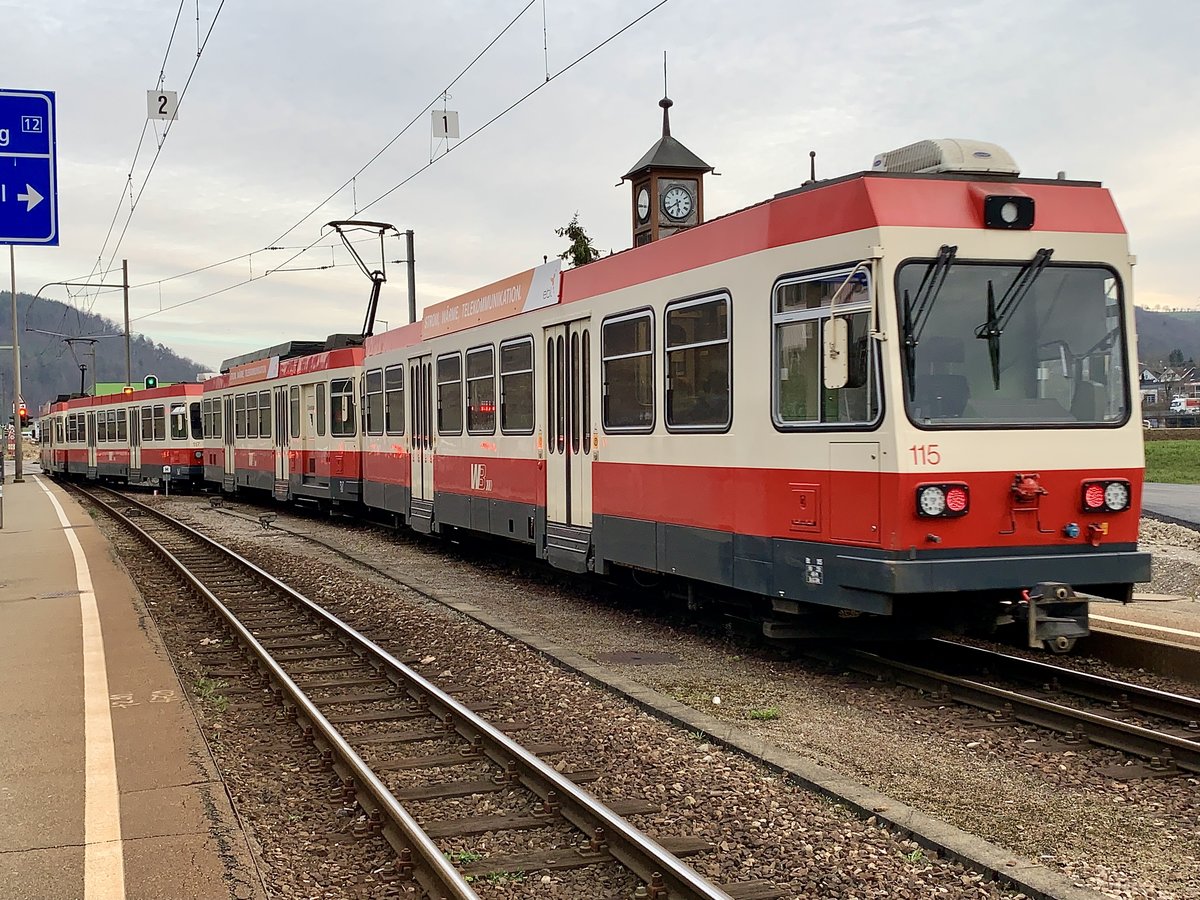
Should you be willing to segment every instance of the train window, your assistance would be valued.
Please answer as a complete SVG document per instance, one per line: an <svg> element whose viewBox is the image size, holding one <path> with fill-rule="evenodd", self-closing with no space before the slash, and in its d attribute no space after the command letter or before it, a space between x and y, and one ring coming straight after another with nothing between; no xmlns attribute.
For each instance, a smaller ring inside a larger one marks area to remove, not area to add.
<svg viewBox="0 0 1200 900"><path fill-rule="evenodd" d="M159 441L166 441L166 421L165 408L162 404L153 406L153 439Z"/></svg>
<svg viewBox="0 0 1200 900"><path fill-rule="evenodd" d="M773 306L773 402L774 420L778 427L802 427L827 424L864 425L875 422L879 417L878 358L870 337L871 287L867 272L844 269L795 277L775 284ZM835 311L837 317L848 325L850 356L847 385L833 390L824 387L822 343L830 323L830 301L844 284Z"/></svg>
<svg viewBox="0 0 1200 900"><path fill-rule="evenodd" d="M97 415L97 420L98 424L97 431L97 442L106 442L107 438L106 421L107 411L100 411Z"/></svg>
<svg viewBox="0 0 1200 900"><path fill-rule="evenodd" d="M174 440L186 440L188 432L188 426L187 409L185 403L172 404L171 410L170 423L171 438Z"/></svg>
<svg viewBox="0 0 1200 900"><path fill-rule="evenodd" d="M316 434L323 437L326 433L326 386L324 382L316 384Z"/></svg>
<svg viewBox="0 0 1200 900"><path fill-rule="evenodd" d="M234 398L235 416L235 435L237 439L244 439L247 435L246 395L238 395Z"/></svg>
<svg viewBox="0 0 1200 900"><path fill-rule="evenodd" d="M189 414L192 438L195 440L203 440L203 430L200 409L200 403L197 401L189 403Z"/></svg>
<svg viewBox="0 0 1200 900"><path fill-rule="evenodd" d="M128 437L127 420L123 409L115 411L116 421L116 434L115 439L119 442L124 443L128 442Z"/></svg>
<svg viewBox="0 0 1200 900"><path fill-rule="evenodd" d="M461 434L463 425L461 356L458 352L437 357L437 411L438 433L443 434Z"/></svg>
<svg viewBox="0 0 1200 900"><path fill-rule="evenodd" d="M527 337L502 343L500 347L500 390L501 430L505 433L532 434L534 426L533 340Z"/></svg>
<svg viewBox="0 0 1200 900"><path fill-rule="evenodd" d="M300 390L299 385L292 385L289 390L290 437L295 438L300 438L301 419Z"/></svg>
<svg viewBox="0 0 1200 900"><path fill-rule="evenodd" d="M354 397L354 381L351 377L342 379L333 379L330 383L330 406L331 420L330 435L336 437L350 437L357 433L355 404Z"/></svg>
<svg viewBox="0 0 1200 900"><path fill-rule="evenodd" d="M468 350L466 357L467 427L468 432L474 434L494 434L496 405L495 400L495 382L494 375L495 367L493 346Z"/></svg>
<svg viewBox="0 0 1200 900"><path fill-rule="evenodd" d="M591 433L592 429L591 420L590 373L590 334L588 329L584 329L582 333L582 415L583 445L585 453L590 452L591 446Z"/></svg>
<svg viewBox="0 0 1200 900"><path fill-rule="evenodd" d="M919 427L990 427L1010 425L1052 425L1056 427L1121 424L1129 417L1129 366L1120 280L1111 269L1099 266L1049 264L1050 250L1044 249L1025 261L1003 263L947 257L906 262L897 270L895 295L902 328L900 348L903 397L909 419ZM937 264L950 262L933 290L925 286Z"/></svg>
<svg viewBox="0 0 1200 900"><path fill-rule="evenodd" d="M578 333L573 333L570 338L570 371L569 375L570 383L570 435L571 451L577 455L580 451L581 444L580 439L580 407L579 384L580 353Z"/></svg>
<svg viewBox="0 0 1200 900"><path fill-rule="evenodd" d="M251 392L245 395L245 437L252 439L258 438L259 435L258 430L259 421L258 414L258 396L257 392Z"/></svg>
<svg viewBox="0 0 1200 900"><path fill-rule="evenodd" d="M272 403L270 391L260 391L259 396L258 408L259 412L259 438L270 438L272 434Z"/></svg>
<svg viewBox="0 0 1200 900"><path fill-rule="evenodd" d="M64 426L63 419L61 416L56 418L55 423L55 433L56 443L60 444L64 443Z"/></svg>
<svg viewBox="0 0 1200 900"><path fill-rule="evenodd" d="M141 415L141 436L143 442L153 440L153 423L152 408L148 406L142 408Z"/></svg>
<svg viewBox="0 0 1200 900"><path fill-rule="evenodd" d="M366 407L365 412L366 420L365 429L368 434L377 435L383 434L384 428L384 406L383 373L381 369L377 369L365 372Z"/></svg>
<svg viewBox="0 0 1200 900"><path fill-rule="evenodd" d="M224 398L218 397L212 399L212 437L220 440L223 436L223 417L222 412L223 408Z"/></svg>
<svg viewBox="0 0 1200 900"><path fill-rule="evenodd" d="M395 365L384 370L385 406L385 431L391 435L404 434L404 365Z"/></svg>
<svg viewBox="0 0 1200 900"><path fill-rule="evenodd" d="M653 364L653 317L649 310L605 320L602 324L602 409L603 423L606 430L648 432L653 430L655 414Z"/></svg>
<svg viewBox="0 0 1200 900"><path fill-rule="evenodd" d="M704 430L724 430L731 422L731 348L729 320L730 298L726 296L685 301L667 306L665 315L666 353L665 417L668 428L693 431Z"/></svg>

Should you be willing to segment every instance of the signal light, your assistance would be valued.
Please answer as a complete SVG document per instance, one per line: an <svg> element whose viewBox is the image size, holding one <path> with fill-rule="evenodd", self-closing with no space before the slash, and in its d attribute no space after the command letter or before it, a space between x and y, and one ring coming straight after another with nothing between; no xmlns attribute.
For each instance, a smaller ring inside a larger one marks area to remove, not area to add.
<svg viewBox="0 0 1200 900"><path fill-rule="evenodd" d="M969 488L965 483L921 484L916 489L916 511L919 516L926 518L946 518L963 516L969 512Z"/></svg>
<svg viewBox="0 0 1200 900"><path fill-rule="evenodd" d="M1131 501L1131 494L1129 482L1122 479L1084 481L1081 490L1081 501L1083 512L1120 512L1129 508Z"/></svg>
<svg viewBox="0 0 1200 900"><path fill-rule="evenodd" d="M146 390L157 388L158 386L158 380L157 376L151 375L147 375L144 379L144 386Z"/></svg>

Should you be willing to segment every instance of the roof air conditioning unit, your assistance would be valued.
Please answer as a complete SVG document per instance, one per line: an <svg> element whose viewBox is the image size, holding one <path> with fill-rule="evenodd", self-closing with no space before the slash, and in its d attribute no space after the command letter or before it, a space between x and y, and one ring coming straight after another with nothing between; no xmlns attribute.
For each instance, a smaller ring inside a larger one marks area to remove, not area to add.
<svg viewBox="0 0 1200 900"><path fill-rule="evenodd" d="M995 144L978 141L954 139L920 141L898 149L878 154L873 160L872 171L917 174L937 174L946 173L1019 175L1020 171L1016 163L1007 151Z"/></svg>

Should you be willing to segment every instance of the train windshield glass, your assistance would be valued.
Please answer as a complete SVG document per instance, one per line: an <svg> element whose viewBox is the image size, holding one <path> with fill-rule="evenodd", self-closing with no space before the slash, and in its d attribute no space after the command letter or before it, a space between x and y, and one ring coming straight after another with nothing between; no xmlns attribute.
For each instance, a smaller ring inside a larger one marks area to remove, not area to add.
<svg viewBox="0 0 1200 900"><path fill-rule="evenodd" d="M1047 264L1050 251L1042 251L1026 264L989 264L956 259L940 275L944 278L929 304L919 309L926 275L936 269L936 260L906 263L897 271L897 295L903 331L901 345L905 405L911 420L920 426L973 427L1016 424L1079 425L1119 424L1127 418L1128 393L1121 283L1112 270L1100 267Z"/></svg>

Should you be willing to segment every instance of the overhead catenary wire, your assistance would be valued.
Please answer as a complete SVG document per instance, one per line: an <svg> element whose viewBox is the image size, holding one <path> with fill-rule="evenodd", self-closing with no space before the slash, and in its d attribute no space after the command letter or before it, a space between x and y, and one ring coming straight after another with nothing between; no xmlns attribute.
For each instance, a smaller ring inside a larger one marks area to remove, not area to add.
<svg viewBox="0 0 1200 900"><path fill-rule="evenodd" d="M664 6L670 0L659 0L655 4L534 87L460 140L455 149L481 133L536 94ZM321 235L274 269L260 275L252 276L230 285L142 315L130 321L139 321L240 288L269 276L274 271L284 271L288 265L301 255L313 249L326 235ZM314 214L372 163L440 99L440 94L361 169L345 182L329 197L276 239L275 244ZM420 166L403 179L359 209L358 213L364 212L383 200L448 156L448 152ZM522 12L528 9L536 0L530 0ZM236 259L245 259L248 253Z"/></svg>

